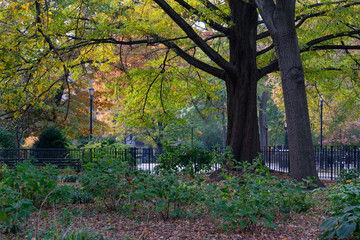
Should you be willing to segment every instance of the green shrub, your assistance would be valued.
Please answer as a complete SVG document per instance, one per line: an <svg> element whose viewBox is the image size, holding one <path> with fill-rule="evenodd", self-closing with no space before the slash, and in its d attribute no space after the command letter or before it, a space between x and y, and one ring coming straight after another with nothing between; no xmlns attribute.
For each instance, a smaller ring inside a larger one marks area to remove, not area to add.
<svg viewBox="0 0 360 240"><path fill-rule="evenodd" d="M182 181L177 175L172 172L167 172L160 176L152 174L150 175L142 175L142 177L138 177L135 182L137 187L131 198L144 200L153 205L153 207L161 216L163 220L167 220L173 217L182 217L187 216L190 212L189 205L195 205L200 202L200 191L197 185L200 184L193 181Z"/></svg>
<svg viewBox="0 0 360 240"><path fill-rule="evenodd" d="M104 238L98 234L88 229L71 230L68 229L59 231L58 229L50 229L43 233L38 236L34 236L31 234L28 235L28 239L41 240L41 239L56 240L104 240Z"/></svg>
<svg viewBox="0 0 360 240"><path fill-rule="evenodd" d="M8 168L6 164L1 164L0 162L0 181L3 179L5 174L8 170Z"/></svg>
<svg viewBox="0 0 360 240"><path fill-rule="evenodd" d="M338 239L343 239L351 236L354 237L360 237L360 206L349 206L333 214L332 213L332 218L326 220L321 224L320 230L327 230L319 237L322 239L333 239L335 236Z"/></svg>
<svg viewBox="0 0 360 240"><path fill-rule="evenodd" d="M360 184L353 183L355 184L343 184L338 188L334 188L330 190L329 197L333 203L330 208L332 212L329 219L325 220L322 224L320 230L325 230L324 234L320 236L321 239L325 239L332 238L336 236L339 240L350 236L354 237L356 236L360 236L360 228L359 224L360 220ZM348 178L345 182L349 180Z"/></svg>
<svg viewBox="0 0 360 240"><path fill-rule="evenodd" d="M5 159L14 158L17 156L17 151L14 149L17 148L17 142L15 134L5 129L0 127L0 157Z"/></svg>
<svg viewBox="0 0 360 240"><path fill-rule="evenodd" d="M130 167L127 163L112 159L108 160L100 160L95 162L89 163L84 166L85 170L81 180L83 188L90 193L95 196L98 203L103 204L107 209L112 210L118 210L121 200L128 197L128 194L134 186L132 184L132 177L130 173Z"/></svg>
<svg viewBox="0 0 360 240"><path fill-rule="evenodd" d="M0 128L0 148L16 148L17 146L17 144L15 134L14 134L7 130L1 127Z"/></svg>
<svg viewBox="0 0 360 240"><path fill-rule="evenodd" d="M180 145L176 147L166 147L163 153L159 158L159 164L157 167L158 170L163 171L186 172L193 173L199 172L201 170L207 170L211 169L211 166L213 162L213 156L211 152L197 147L192 147Z"/></svg>
<svg viewBox="0 0 360 240"><path fill-rule="evenodd" d="M335 211L335 212L345 208L345 207L350 206L360 205L360 184L341 184L339 188L333 188L329 193L329 197L332 201L331 211Z"/></svg>
<svg viewBox="0 0 360 240"><path fill-rule="evenodd" d="M23 198L32 200L35 207L39 208L48 198L57 185L57 181L58 171L54 165L48 165L44 167L37 167L29 162L25 161L16 166L16 171L7 171L3 180L4 184L12 189L20 192Z"/></svg>
<svg viewBox="0 0 360 240"><path fill-rule="evenodd" d="M210 213L216 218L223 219L225 227L241 228L251 230L260 222L266 227L275 228L277 227L273 220L275 215L282 213L288 213L292 211L300 212L308 210L311 203L309 194L303 190L304 186L278 179L270 175L267 168L262 165L260 160L255 160L253 165L245 163L240 167L242 172L241 177L226 176L222 186L214 185L209 185L206 190L207 197L205 203Z"/></svg>
<svg viewBox="0 0 360 240"><path fill-rule="evenodd" d="M350 169L342 169L336 180L340 183L343 184L350 183L357 183L360 175L359 174L358 170L354 168Z"/></svg>
<svg viewBox="0 0 360 240"><path fill-rule="evenodd" d="M35 209L32 204L31 200L23 198L21 193L6 186L0 183L0 227L2 224L2 230L7 233L12 232L18 232L20 229L20 223L22 223L24 218L30 216L30 212Z"/></svg>
<svg viewBox="0 0 360 240"><path fill-rule="evenodd" d="M75 187L71 189L69 198L70 198L71 203L76 204L86 204L94 201L94 196L87 191L81 188L79 188Z"/></svg>
<svg viewBox="0 0 360 240"><path fill-rule="evenodd" d="M50 128L40 133L39 138L34 144L33 147L34 148L30 153L33 158L33 162L42 165L50 160L55 159L63 159L68 155L68 151L64 149L68 146L66 138L61 131L55 128Z"/></svg>
<svg viewBox="0 0 360 240"><path fill-rule="evenodd" d="M68 175L60 175L58 179L60 181L66 183L74 183L78 181L79 180L79 176L77 175L70 174Z"/></svg>
<svg viewBox="0 0 360 240"><path fill-rule="evenodd" d="M34 144L34 148L66 148L68 145L67 140L64 134L59 130L55 128L49 128L40 133L39 138Z"/></svg>
<svg viewBox="0 0 360 240"><path fill-rule="evenodd" d="M94 201L94 196L90 193L82 188L76 186L68 185L63 185L61 186L57 186L49 197L50 201L56 203L56 204L61 203L83 204L86 204Z"/></svg>

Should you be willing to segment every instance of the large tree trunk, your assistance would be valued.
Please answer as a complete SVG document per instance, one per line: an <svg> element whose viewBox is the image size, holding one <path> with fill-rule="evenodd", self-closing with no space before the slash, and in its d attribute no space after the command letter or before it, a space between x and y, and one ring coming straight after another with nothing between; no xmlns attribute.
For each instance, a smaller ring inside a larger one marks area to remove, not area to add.
<svg viewBox="0 0 360 240"><path fill-rule="evenodd" d="M226 120L225 114L225 110L223 111L222 112L222 120L221 118L222 122L221 120L222 126L222 147L225 148L226 146L227 131Z"/></svg>
<svg viewBox="0 0 360 240"><path fill-rule="evenodd" d="M279 65L281 73L283 93L284 96L288 135L290 160L290 176L295 179L300 180L306 177L311 176L317 177L314 158L314 153L311 134L306 92L304 78L304 74L297 39L296 32L293 34L283 34L279 36L276 41L276 50L279 60Z"/></svg>
<svg viewBox="0 0 360 240"><path fill-rule="evenodd" d="M261 150L263 150L267 148L268 144L268 139L267 135L268 131L266 115L266 109L268 97L268 92L266 91L264 91L261 96L260 98L259 111L259 117L260 135L260 144Z"/></svg>
<svg viewBox="0 0 360 240"><path fill-rule="evenodd" d="M278 60L281 75L286 114L289 145L290 163L290 176L298 181L308 177L316 177L318 186L323 186L318 177L315 165L314 153L311 134L306 92L303 68L300 53L294 19L295 2L287 0L278 0L275 5L272 0L256 0L258 7L273 40Z"/></svg>
<svg viewBox="0 0 360 240"><path fill-rule="evenodd" d="M257 115L257 77L256 54L257 15L257 11L255 7L242 1L234 0L230 0L231 18L233 23L229 39L230 43L230 63L237 67L236 73L228 74L226 81L227 93L227 106L228 118L227 141L227 145L231 147L233 155L237 161L251 161L257 157L260 149L259 142L259 137Z"/></svg>

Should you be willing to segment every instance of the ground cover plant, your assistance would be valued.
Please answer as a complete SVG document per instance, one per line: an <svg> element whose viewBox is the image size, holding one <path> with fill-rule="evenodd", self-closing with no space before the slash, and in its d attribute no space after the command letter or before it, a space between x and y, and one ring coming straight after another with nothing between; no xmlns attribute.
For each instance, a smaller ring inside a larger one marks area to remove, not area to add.
<svg viewBox="0 0 360 240"><path fill-rule="evenodd" d="M358 180L359 174L357 169L344 169L339 176L337 180L339 184L336 188L332 188L330 192L329 197L332 201L330 218L323 222L321 226L321 230L326 230L320 237L323 239L330 239L336 237L339 239L343 239L350 236L353 238L359 238L360 234L360 227L359 223L360 219L360 185Z"/></svg>
<svg viewBox="0 0 360 240"><path fill-rule="evenodd" d="M257 160L254 164L242 164L237 172L222 172L222 181L212 182L208 175L177 174L173 171L168 172L164 169L161 174L150 174L144 171L135 171L129 164L113 159L99 159L84 166L84 171L77 175L76 181L67 182L68 171L58 171L52 166L39 168L27 163L20 164L17 172L6 170L0 186L2 200L0 216L1 232L0 237L6 239L157 239L161 237L167 239L275 239L283 238L295 239L299 236L314 240L321 233L319 229L320 223L324 221L325 203L322 199L325 190L308 191L306 184L299 184L286 179L277 177L261 164L261 160ZM32 194L20 188L16 186L31 186ZM35 176L31 180L28 176Z"/></svg>

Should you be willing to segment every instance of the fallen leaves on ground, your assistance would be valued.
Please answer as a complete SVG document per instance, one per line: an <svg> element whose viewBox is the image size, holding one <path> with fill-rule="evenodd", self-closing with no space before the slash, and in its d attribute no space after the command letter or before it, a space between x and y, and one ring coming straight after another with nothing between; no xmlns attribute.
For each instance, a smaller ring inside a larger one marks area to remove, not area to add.
<svg viewBox="0 0 360 240"><path fill-rule="evenodd" d="M227 230L221 227L220 220L211 218L205 214L191 218L187 218L171 219L167 221L162 220L156 212L147 211L144 209L126 213L122 212L109 212L94 204L81 205L77 204L73 204L61 206L55 205L34 213L25 223L21 233L6 236L0 234L0 239L27 239L27 233L39 234L41 232L47 232L72 231L78 229L84 229L100 234L105 239L112 240L131 239L144 240L157 240L161 239L178 240L202 240L209 239L228 240L233 239L256 240L305 240L316 239L320 235L319 228L321 224L325 219L325 215L327 210L327 201L323 195L319 194L313 207L305 213L292 213L288 215L280 215L276 220L278 228L274 230L260 226L251 231L243 232L239 229L231 229ZM324 183L329 187L330 181Z"/></svg>

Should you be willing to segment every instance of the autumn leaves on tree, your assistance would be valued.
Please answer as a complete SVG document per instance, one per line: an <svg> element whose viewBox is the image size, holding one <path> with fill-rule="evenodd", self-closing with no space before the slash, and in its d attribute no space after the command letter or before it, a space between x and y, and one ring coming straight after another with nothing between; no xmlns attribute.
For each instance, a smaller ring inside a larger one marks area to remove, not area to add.
<svg viewBox="0 0 360 240"><path fill-rule="evenodd" d="M208 98L215 100L223 81L227 94L227 143L232 149L235 158L239 161L250 161L257 156L260 148L257 115L257 85L264 76L280 70L289 132L289 141L292 176L297 179L316 175L313 155L306 89L310 89L310 101L320 93L326 95L324 87L311 77L305 82L304 74L317 67L317 77L324 76L330 71L343 74L351 71L354 79L358 78L358 37L359 31L357 17L359 3L355 1L330 2L325 0L319 3L282 0L229 1L185 0L123 1L44 1L24 2L15 0L1 3L1 46L0 62L1 74L1 111L3 116L17 117L31 109L49 110L45 100L46 96L56 96L60 90L63 96L58 104L63 106L63 118L81 117L73 114L84 107L73 102L91 81L100 82L106 95L102 96L109 114L122 120L129 119L129 123L122 124L122 129L137 125L153 130L148 135L155 139L163 135L158 128L161 124L164 132L172 121L181 121L177 113L204 90ZM334 66L321 66L314 64L312 59L319 59L319 54L326 56L336 55L337 61L333 61ZM354 81L345 77L345 81Z"/></svg>

